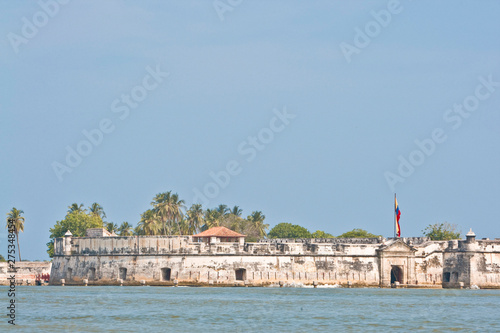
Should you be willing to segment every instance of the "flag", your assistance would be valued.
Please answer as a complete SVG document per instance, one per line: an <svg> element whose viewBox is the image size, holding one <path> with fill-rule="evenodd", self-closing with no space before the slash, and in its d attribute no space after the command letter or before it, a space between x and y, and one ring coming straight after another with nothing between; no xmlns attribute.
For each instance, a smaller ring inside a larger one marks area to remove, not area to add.
<svg viewBox="0 0 500 333"><path fill-rule="evenodd" d="M400 220L401 212L399 208L398 203L396 197L395 198L395 207L396 227L396 231L397 237L400 237L401 235L399 220Z"/></svg>

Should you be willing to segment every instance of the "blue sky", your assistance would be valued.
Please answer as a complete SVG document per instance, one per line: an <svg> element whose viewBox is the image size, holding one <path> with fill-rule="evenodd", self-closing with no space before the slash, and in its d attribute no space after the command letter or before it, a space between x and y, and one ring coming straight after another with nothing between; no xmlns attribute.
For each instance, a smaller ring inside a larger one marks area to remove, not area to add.
<svg viewBox="0 0 500 333"><path fill-rule="evenodd" d="M500 77L500 1L367 1L168 1L99 1L62 3L48 1L0 2L0 150L2 155L0 209L5 214L13 207L25 210L25 231L19 238L24 259L45 259L50 226L63 219L70 203L101 203L110 221L136 224L156 193L173 190L191 206L197 189L204 194L210 208L222 203L241 206L244 216L261 209L271 226L284 221L302 225L313 231L319 229L337 235L357 227L388 237L393 234L393 195L397 191L403 236L420 236L427 225L446 221L458 225L464 234L472 227L478 237L500 237L500 222L494 208L499 201ZM87 155L67 165L68 149ZM6 233L1 232L0 253L7 253ZM83 133L94 133L94 145ZM219 175L219 185L210 175Z"/></svg>

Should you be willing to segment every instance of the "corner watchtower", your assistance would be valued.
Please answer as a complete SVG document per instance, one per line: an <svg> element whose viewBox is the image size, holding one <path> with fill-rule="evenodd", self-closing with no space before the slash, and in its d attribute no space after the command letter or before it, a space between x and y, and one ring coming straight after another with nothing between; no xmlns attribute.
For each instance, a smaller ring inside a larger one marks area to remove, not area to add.
<svg viewBox="0 0 500 333"><path fill-rule="evenodd" d="M72 234L69 230L65 233L64 237L63 250L64 255L71 255L72 248L71 244L72 238Z"/></svg>
<svg viewBox="0 0 500 333"><path fill-rule="evenodd" d="M466 243L475 243L475 239L476 235L472 230L470 227L470 231L466 234Z"/></svg>

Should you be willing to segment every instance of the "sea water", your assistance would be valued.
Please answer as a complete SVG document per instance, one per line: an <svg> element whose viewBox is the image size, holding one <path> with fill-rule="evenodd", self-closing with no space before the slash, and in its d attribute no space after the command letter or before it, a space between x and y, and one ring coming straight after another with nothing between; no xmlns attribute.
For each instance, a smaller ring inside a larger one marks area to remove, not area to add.
<svg viewBox="0 0 500 333"><path fill-rule="evenodd" d="M337 288L253 288L151 287L104 287L18 286L16 290L16 326L8 325L7 308L9 302L8 287L0 287L0 306L5 314L0 321L0 332L12 331L27 332L266 332L344 331L350 332L367 331L375 332L390 331L427 331L500 332L500 290L383 289L373 288L353 289Z"/></svg>

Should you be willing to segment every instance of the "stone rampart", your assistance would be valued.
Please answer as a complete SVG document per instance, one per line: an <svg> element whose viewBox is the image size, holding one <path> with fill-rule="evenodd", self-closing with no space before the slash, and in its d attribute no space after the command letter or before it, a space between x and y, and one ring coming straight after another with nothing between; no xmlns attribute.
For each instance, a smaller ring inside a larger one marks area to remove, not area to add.
<svg viewBox="0 0 500 333"><path fill-rule="evenodd" d="M466 241L458 241L455 243L450 243L450 245L444 254L443 271L443 287L453 287L470 286L475 285L484 288L500 288L500 241L467 239Z"/></svg>
<svg viewBox="0 0 500 333"><path fill-rule="evenodd" d="M9 278L15 274L16 284L23 284L25 285L34 284L37 278L40 278L41 276L48 277L51 272L51 262L32 262L23 261L15 263L16 273L9 273L9 264L5 262L0 263L0 285L6 285L10 284Z"/></svg>
<svg viewBox="0 0 500 333"><path fill-rule="evenodd" d="M469 287L475 285L486 288L500 288L500 241L478 240L469 237L465 240L447 241L432 241L427 238L405 238L325 239L279 239L267 240L256 243L194 242L191 236L84 237L80 238L67 237L55 239L55 254L52 267L51 284L83 284L84 280L96 285L111 284L138 285L142 283L152 285L173 285L177 283L185 285L252 285L259 286L283 283L330 284L389 287L394 284L409 287Z"/></svg>
<svg viewBox="0 0 500 333"><path fill-rule="evenodd" d="M259 241L259 243L279 244L288 243L304 243L306 244L317 243L344 244L377 244L382 242L384 238L314 238L300 239L278 238L276 239L264 239Z"/></svg>

